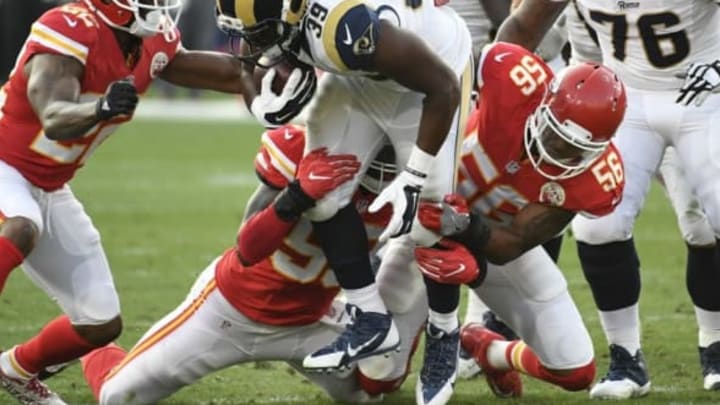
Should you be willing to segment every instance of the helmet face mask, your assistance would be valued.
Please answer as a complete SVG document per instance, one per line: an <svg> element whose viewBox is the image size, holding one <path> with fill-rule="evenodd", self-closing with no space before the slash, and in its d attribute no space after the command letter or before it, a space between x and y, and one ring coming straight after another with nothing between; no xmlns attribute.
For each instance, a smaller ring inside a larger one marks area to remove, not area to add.
<svg viewBox="0 0 720 405"><path fill-rule="evenodd" d="M525 145L528 156L535 169L548 179L554 180L568 178L578 175L593 163L605 150L610 140L596 142L592 140L592 134L580 125L568 120L563 123L558 122L548 105L541 105L529 119L526 123ZM563 169L559 172L555 171L550 172L544 167L544 163Z"/></svg>
<svg viewBox="0 0 720 405"><path fill-rule="evenodd" d="M370 163L366 172L360 180L360 186L366 190L375 194L379 194L396 176L398 172L397 166L395 162L395 154L394 149L391 144L386 144L377 154Z"/></svg>
<svg viewBox="0 0 720 405"><path fill-rule="evenodd" d="M292 34L298 29L278 19L266 20L245 30L238 20L222 15L218 15L218 27L229 36L229 50L243 61L265 68L271 67L283 61L290 52L289 48L295 35ZM247 49L242 49L243 42L247 45Z"/></svg>
<svg viewBox="0 0 720 405"><path fill-rule="evenodd" d="M542 101L535 111L526 121L524 143L528 158L537 172L551 180L565 179L573 177L585 171L605 152L622 120L626 107L626 98L624 86L613 72L601 65L585 63L567 68L551 82Z"/></svg>
<svg viewBox="0 0 720 405"><path fill-rule="evenodd" d="M287 7L304 7L304 2L300 0L292 0L288 6L284 0L246 0L240 3L233 1L218 0L216 9L218 28L229 36L231 52L244 61L261 67L268 68L281 62L292 54L291 48L299 34L299 13L286 10ZM262 7L253 8L253 1L265 2ZM254 14L257 13L266 13L265 18ZM243 22L242 14L247 21Z"/></svg>
<svg viewBox="0 0 720 405"><path fill-rule="evenodd" d="M162 33L169 41L176 38L175 28L183 6L183 0L84 0L87 5L107 24L113 28L127 32L138 37L147 37Z"/></svg>

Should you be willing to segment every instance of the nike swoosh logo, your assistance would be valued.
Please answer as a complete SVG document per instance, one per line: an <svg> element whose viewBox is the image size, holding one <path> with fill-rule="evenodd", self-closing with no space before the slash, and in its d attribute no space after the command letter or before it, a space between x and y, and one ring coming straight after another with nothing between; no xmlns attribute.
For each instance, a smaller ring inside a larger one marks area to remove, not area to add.
<svg viewBox="0 0 720 405"><path fill-rule="evenodd" d="M285 140L291 140L293 137L292 133L290 133L289 129L286 128L283 135Z"/></svg>
<svg viewBox="0 0 720 405"><path fill-rule="evenodd" d="M348 25L346 23L345 25L345 29L346 37L344 41L343 40L343 44L350 45L352 44L352 38L350 30Z"/></svg>
<svg viewBox="0 0 720 405"><path fill-rule="evenodd" d="M351 347L353 346L349 343L348 345L347 352L350 357L354 357L362 350L371 345L375 343L375 340L380 337L381 334L378 332L370 339L364 343L356 347Z"/></svg>
<svg viewBox="0 0 720 405"><path fill-rule="evenodd" d="M502 52L504 53L497 54L494 58L495 61L499 63L507 56L513 53L511 52Z"/></svg>
<svg viewBox="0 0 720 405"><path fill-rule="evenodd" d="M328 176L323 176L317 175L312 172L307 177L311 180L328 180L332 178Z"/></svg>
<svg viewBox="0 0 720 405"><path fill-rule="evenodd" d="M73 28L77 25L78 22L75 20L70 19L68 16L63 14L62 16L70 27Z"/></svg>
<svg viewBox="0 0 720 405"><path fill-rule="evenodd" d="M460 264L458 268L457 269L446 274L446 276L453 276L461 273L465 271L466 267L464 264Z"/></svg>

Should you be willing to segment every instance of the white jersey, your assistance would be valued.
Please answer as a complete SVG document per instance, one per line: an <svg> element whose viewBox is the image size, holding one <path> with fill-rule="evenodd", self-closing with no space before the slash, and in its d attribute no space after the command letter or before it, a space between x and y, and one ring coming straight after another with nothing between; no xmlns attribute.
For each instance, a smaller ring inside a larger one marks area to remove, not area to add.
<svg viewBox="0 0 720 405"><path fill-rule="evenodd" d="M675 90L682 86L684 80L676 76L683 74L688 64L695 62L707 62L715 60L720 56L720 11L716 0L689 0L685 1L671 0L618 1L596 0L577 0L578 7L587 24L595 30L602 52L603 61L620 76L628 87L650 90Z"/></svg>
<svg viewBox="0 0 720 405"><path fill-rule="evenodd" d="M458 74L462 72L466 66L471 45L467 28L461 18L448 6L437 7L429 0L380 0L364 2L357 0L309 0L307 8L301 23L303 40L299 54L299 59L323 70L343 75L373 75L369 68L379 34L379 20L386 20L401 28L412 32L424 40L430 48Z"/></svg>
<svg viewBox="0 0 720 405"><path fill-rule="evenodd" d="M565 10L566 26L568 33L568 38L571 48L571 63L590 62L602 62L602 55L599 46L596 32L587 23L578 8L576 0L572 0Z"/></svg>

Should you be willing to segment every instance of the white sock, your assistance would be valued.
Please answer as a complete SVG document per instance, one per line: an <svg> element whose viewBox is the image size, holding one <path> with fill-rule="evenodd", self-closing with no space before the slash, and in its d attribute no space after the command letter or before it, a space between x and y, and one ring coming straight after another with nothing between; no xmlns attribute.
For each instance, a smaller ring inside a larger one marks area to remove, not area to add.
<svg viewBox="0 0 720 405"><path fill-rule="evenodd" d="M456 308L455 310L449 313L441 313L430 310L429 311L428 321L438 328L442 330L447 333L450 333L456 330L459 326L458 315L458 309Z"/></svg>
<svg viewBox="0 0 720 405"><path fill-rule="evenodd" d="M364 312L374 312L386 314L387 310L378 290L376 282L358 289L346 289L344 290L348 303L355 305L360 308Z"/></svg>
<svg viewBox="0 0 720 405"><path fill-rule="evenodd" d="M10 350L0 353L0 368L4 374L12 378L19 380L27 380L35 376L23 369L17 362L14 357L14 348Z"/></svg>
<svg viewBox="0 0 720 405"><path fill-rule="evenodd" d="M486 355L488 361L492 367L501 370L508 370L512 368L510 364L508 364L506 354L507 349L512 342L503 340L493 340L488 347Z"/></svg>
<svg viewBox="0 0 720 405"><path fill-rule="evenodd" d="M699 308L696 305L695 312L698 325L698 341L699 347L705 348L712 344L712 343L720 341L720 311L710 311Z"/></svg>
<svg viewBox="0 0 720 405"><path fill-rule="evenodd" d="M602 326L605 332L608 343L618 345L624 347L633 357L640 348L640 336L639 307L637 303L628 307L612 311L599 311L599 315Z"/></svg>
<svg viewBox="0 0 720 405"><path fill-rule="evenodd" d="M483 319L484 315L489 309L481 299L477 295L473 289L467 288L467 300L466 313L464 319L464 324L475 323L483 323Z"/></svg>

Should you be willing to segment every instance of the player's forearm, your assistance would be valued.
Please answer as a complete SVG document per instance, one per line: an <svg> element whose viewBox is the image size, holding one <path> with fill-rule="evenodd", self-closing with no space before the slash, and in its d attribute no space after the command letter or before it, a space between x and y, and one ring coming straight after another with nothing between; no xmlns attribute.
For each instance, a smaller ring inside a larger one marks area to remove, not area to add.
<svg viewBox="0 0 720 405"><path fill-rule="evenodd" d="M458 105L460 101L460 92L459 85L455 79L451 84L447 84L442 88L428 94L424 100L418 135L416 143L419 148L432 155L436 155L446 138L450 128Z"/></svg>
<svg viewBox="0 0 720 405"><path fill-rule="evenodd" d="M499 27L496 35L495 40L499 42L507 42L516 44L524 47L527 49L535 49L544 35L540 33L534 33L526 29L522 23L516 18L511 15Z"/></svg>
<svg viewBox="0 0 720 405"><path fill-rule="evenodd" d="M471 218L470 224L464 232L454 235L451 238L463 244L473 255L478 263L485 260L498 265L506 263L520 256L531 247L523 236L514 229L499 225L492 225L480 215L474 212L470 214Z"/></svg>
<svg viewBox="0 0 720 405"><path fill-rule="evenodd" d="M315 205L315 201L303 192L297 180L287 186L273 203L248 219L242 226L237 236L237 251L241 262L245 265L251 265L258 262L271 254L281 246L282 242L304 211Z"/></svg>
<svg viewBox="0 0 720 405"><path fill-rule="evenodd" d="M184 51L179 53L160 75L163 79L176 85L191 88L204 89L237 94L246 94L245 90L252 81L251 75L246 75L241 61L231 55L218 52L204 51Z"/></svg>
<svg viewBox="0 0 720 405"><path fill-rule="evenodd" d="M99 122L96 114L97 102L79 103L63 101L56 101L47 105L39 116L46 137L55 140L69 140L82 137L94 126Z"/></svg>
<svg viewBox="0 0 720 405"><path fill-rule="evenodd" d="M563 11L568 2L552 2L545 0L523 0L521 4L503 23L498 30L496 37L496 41L507 42L517 44L531 50L536 49L544 36L552 26L557 18Z"/></svg>
<svg viewBox="0 0 720 405"><path fill-rule="evenodd" d="M256 263L267 257L280 247L284 238L285 238L297 220L286 221L281 219L272 204L254 215L245 222L241 228L237 236L237 247L238 257L243 265L248 266Z"/></svg>

